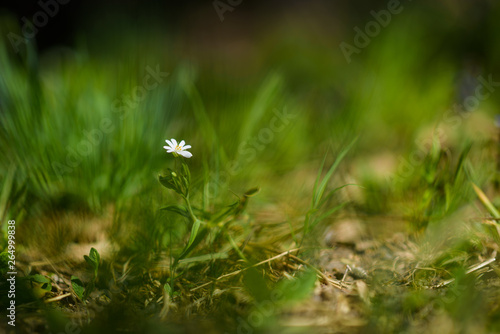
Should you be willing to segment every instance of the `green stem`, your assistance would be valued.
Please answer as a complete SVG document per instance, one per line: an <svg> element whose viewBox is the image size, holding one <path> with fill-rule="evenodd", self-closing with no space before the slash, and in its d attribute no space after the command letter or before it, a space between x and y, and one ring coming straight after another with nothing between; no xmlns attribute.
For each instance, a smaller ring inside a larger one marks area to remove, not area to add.
<svg viewBox="0 0 500 334"><path fill-rule="evenodd" d="M184 201L185 200L192 223L192 227L190 236L188 242L180 256L177 258L175 264L177 264L179 260L186 256L191 245L192 245L196 238L201 222L199 219L197 219L193 212L192 208L190 204L189 197L188 195L184 196L183 195Z"/></svg>
<svg viewBox="0 0 500 334"><path fill-rule="evenodd" d="M174 277L177 263L174 260L174 263L172 263L172 256L173 258L172 251L172 230L170 227L169 234L170 240L169 244L170 252L170 266L171 264L170 271L170 292L171 296L169 297L173 297L174 287Z"/></svg>
<svg viewBox="0 0 500 334"><path fill-rule="evenodd" d="M191 221L193 223L197 220L196 216L195 216L191 206L189 198L189 194L185 195L187 196L183 196L184 199L186 203L186 207L187 206Z"/></svg>

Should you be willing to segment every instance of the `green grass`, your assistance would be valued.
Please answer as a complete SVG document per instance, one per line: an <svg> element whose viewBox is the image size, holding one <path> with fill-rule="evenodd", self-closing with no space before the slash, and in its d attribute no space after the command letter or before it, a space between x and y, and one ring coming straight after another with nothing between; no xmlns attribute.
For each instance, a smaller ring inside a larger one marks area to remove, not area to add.
<svg viewBox="0 0 500 334"><path fill-rule="evenodd" d="M309 31L297 28L296 40L277 39L288 26L281 22L254 46L264 63L250 75L245 64L227 68L207 65L202 56L189 62L169 51L176 43L168 38L167 47L158 49L159 31L146 29L141 33L148 37L141 52L119 53L138 42L127 31L114 52L100 53L95 45L82 42L71 51L59 49L39 55L33 46L15 55L4 37L6 31L19 30L8 17L0 18L0 156L0 213L3 251L8 247L7 219L16 219L16 247L19 271L28 278L19 287L19 320L25 331L61 332L71 318L87 333L115 330L152 333L162 331L183 332L204 330L211 333L249 329L264 333L286 329L296 332L337 328L346 332L420 332L443 327L453 332L495 332L499 327L498 267L495 263L467 272L471 267L494 257L498 244L498 219L498 189L494 186L498 151L493 120L498 104L496 95L482 102L479 108L456 124L449 124L446 113L454 103L456 74L463 68L454 53L432 53L452 27L441 21L439 32L425 18L428 14L416 8L409 16L399 17L348 66L334 48L311 42ZM189 193L174 190L165 178L173 168L180 176L187 174L162 147L169 138L183 139L192 146L193 158L183 160L190 170ZM328 248L324 239L330 228L345 220L360 223L373 234ZM134 94L156 68L168 74L134 103ZM314 322L319 318L328 320L324 328ZM376 246L363 248L362 241L374 242ZM483 62L487 65L494 61L494 52ZM4 303L6 285L0 285ZM343 276L348 264L354 271ZM2 256L2 275L7 270ZM104 36L100 43L109 46Z"/></svg>

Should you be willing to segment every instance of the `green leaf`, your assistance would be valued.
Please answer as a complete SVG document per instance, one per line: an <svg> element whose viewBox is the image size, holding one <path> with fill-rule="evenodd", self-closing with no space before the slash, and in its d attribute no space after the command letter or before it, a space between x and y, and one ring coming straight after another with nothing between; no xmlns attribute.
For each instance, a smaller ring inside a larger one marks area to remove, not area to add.
<svg viewBox="0 0 500 334"><path fill-rule="evenodd" d="M32 281L39 283L51 283L51 280L45 276L44 275L37 274L33 275L27 276Z"/></svg>
<svg viewBox="0 0 500 334"><path fill-rule="evenodd" d="M83 284L79 278L75 276L71 276L71 280L72 288L75 293L80 300L84 301L84 295L85 289Z"/></svg>
<svg viewBox="0 0 500 334"><path fill-rule="evenodd" d="M195 239L191 244L190 246L186 246L175 262L177 263L181 260L185 258L200 242L204 239L208 232L208 228L203 228L197 235Z"/></svg>
<svg viewBox="0 0 500 334"><path fill-rule="evenodd" d="M186 208L179 205L172 205L168 206L160 208L160 210L164 210L176 213L187 218L191 217L190 216L188 211Z"/></svg>
<svg viewBox="0 0 500 334"><path fill-rule="evenodd" d="M47 277L43 275L37 274L33 275L29 275L22 277L19 278L21 279L28 280L32 282L41 283L39 284L47 283L51 283L51 280Z"/></svg>
<svg viewBox="0 0 500 334"><path fill-rule="evenodd" d="M258 187L254 187L256 188L253 188L244 193L244 196L247 197L251 197L257 194L260 190L260 188Z"/></svg>
<svg viewBox="0 0 500 334"><path fill-rule="evenodd" d="M169 283L165 283L163 288L165 289L163 290L167 292L169 296L172 296L172 289Z"/></svg>
<svg viewBox="0 0 500 334"><path fill-rule="evenodd" d="M95 260L92 260L89 256L85 255L84 254L84 258L85 260L92 269L94 270L96 269L96 265L94 261Z"/></svg>
<svg viewBox="0 0 500 334"><path fill-rule="evenodd" d="M186 194L186 196L189 192L189 183L188 179L184 176L182 178L184 189L184 194Z"/></svg>
<svg viewBox="0 0 500 334"><path fill-rule="evenodd" d="M246 289L254 299L257 303L265 301L270 298L270 291L267 285L266 278L255 268L249 268L245 273L243 277L243 281Z"/></svg>
<svg viewBox="0 0 500 334"><path fill-rule="evenodd" d="M91 248L89 255L92 260L98 265L99 265L100 259L100 255L96 249L95 248Z"/></svg>
<svg viewBox="0 0 500 334"><path fill-rule="evenodd" d="M196 219L195 220L192 227L191 234L186 247L190 247L193 243L195 239L199 229L201 222L200 220Z"/></svg>
<svg viewBox="0 0 500 334"><path fill-rule="evenodd" d="M51 279L43 275L37 274L33 275L29 275L21 278L21 279L26 280L40 284L40 288L46 290L46 291L50 291L52 290Z"/></svg>
<svg viewBox="0 0 500 334"><path fill-rule="evenodd" d="M314 289L316 280L317 278L316 273L310 269L299 275L296 279L290 280L284 280L277 285L274 292L275 296L280 296L280 302L287 305L291 303L299 302L309 297L312 293Z"/></svg>
<svg viewBox="0 0 500 334"><path fill-rule="evenodd" d="M222 208L221 209L221 210L213 215L212 220L211 218L212 223L216 224L228 217L234 214L237 209L240 205L241 203L239 199L238 201L231 204Z"/></svg>
<svg viewBox="0 0 500 334"><path fill-rule="evenodd" d="M90 253L89 251L89 256L84 255L84 258L85 260L90 266L93 269L94 273L94 279L97 277L100 260L100 256L98 252L95 248L91 248Z"/></svg>
<svg viewBox="0 0 500 334"><path fill-rule="evenodd" d="M87 286L84 291L83 298L83 300L87 300L94 289L95 287L95 282L93 281L91 281Z"/></svg>
<svg viewBox="0 0 500 334"><path fill-rule="evenodd" d="M160 184L167 188L175 191L178 192L177 186L176 185L171 175L165 176L158 175L159 182L162 183Z"/></svg>

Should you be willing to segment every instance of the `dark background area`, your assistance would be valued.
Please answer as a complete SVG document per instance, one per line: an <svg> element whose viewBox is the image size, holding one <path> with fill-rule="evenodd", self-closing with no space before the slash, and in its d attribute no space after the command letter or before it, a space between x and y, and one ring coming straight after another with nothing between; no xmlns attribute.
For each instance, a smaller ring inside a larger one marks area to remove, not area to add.
<svg viewBox="0 0 500 334"><path fill-rule="evenodd" d="M114 21L118 15L128 21L129 27L141 28L145 25L152 24L160 25L172 35L181 34L192 30L206 38L215 39L239 31L254 31L267 28L273 21L278 20L288 13L293 13L294 19L298 21L309 17L311 24L315 24L318 30L327 33L334 27L349 27L366 23L371 18L370 11L387 8L387 1L324 1L320 0L308 1L243 1L232 11L226 11L223 23L219 19L212 1L148 1L126 0L96 1L72 0L65 4L59 4L58 14L48 20L48 24L39 31L36 38L40 52L55 45L73 46L76 34L85 34L92 31L92 27L113 27ZM429 13L429 24L435 25L436 29L444 25L449 25L454 28L453 32L443 36L442 50L449 50L451 46L459 54L468 54L482 59L488 50L484 42L492 30L488 28L487 17L493 9L493 2L488 0L460 1L441 0L439 1L401 1L402 6L418 7ZM34 14L41 10L40 2L24 0L3 4L0 8L16 16L21 24L21 18L25 17L31 20ZM46 4L51 4L56 1L41 1ZM349 28L346 33L354 34ZM238 35L234 33L233 38L237 39Z"/></svg>

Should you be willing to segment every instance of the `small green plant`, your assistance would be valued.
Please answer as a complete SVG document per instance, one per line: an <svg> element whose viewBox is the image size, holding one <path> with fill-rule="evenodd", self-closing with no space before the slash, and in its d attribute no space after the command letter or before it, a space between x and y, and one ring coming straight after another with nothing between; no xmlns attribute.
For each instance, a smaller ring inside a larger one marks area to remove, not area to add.
<svg viewBox="0 0 500 334"><path fill-rule="evenodd" d="M439 141L435 139L429 151L423 160L422 165L408 181L408 185L402 189L405 197L409 195L412 199L409 217L411 222L410 226L415 233L421 233L426 230L429 224L434 221L439 221L462 206L470 200L472 193L467 185L467 181L470 177L470 170L469 163L467 158L472 147L470 143L466 144L456 159L451 151L442 147Z"/></svg>
<svg viewBox="0 0 500 334"><path fill-rule="evenodd" d="M52 286L51 281L48 277L38 274L34 274L36 275L29 275L22 278L22 279L27 281L29 285L28 285L30 290L31 290L32 295L37 298L41 298L45 296L46 294L52 290Z"/></svg>
<svg viewBox="0 0 500 334"><path fill-rule="evenodd" d="M170 281L164 285L165 291L171 296L175 295L174 282L179 265L228 257L228 251L232 248L241 259L247 260L240 248L230 232L229 227L245 209L249 198L256 194L260 190L256 188L250 189L234 203L213 212L192 205L190 188L191 184L191 175L188 165L182 160L179 165L178 157L191 158L192 154L187 151L191 146L185 144L184 139L179 143L174 139L166 140L168 146L164 146L168 153L172 153L175 158L175 169L168 168L168 174L159 176L159 182L165 187L180 195L184 202L184 206L174 204L163 207L159 210L169 211L186 218L191 225L189 238L178 255L174 256L174 260L171 266ZM206 238L212 253L189 258L185 258Z"/></svg>
<svg viewBox="0 0 500 334"><path fill-rule="evenodd" d="M320 168L314 185L313 194L309 209L305 217L303 228L303 234L299 245L302 245L305 239L320 222L343 207L348 203L341 203L325 211L321 209L333 195L339 190L353 184L347 184L336 188L325 193L328 183L329 182L340 163L355 143L357 139L356 137L346 148L344 148L340 153L333 164L321 180L321 176L326 158L324 158Z"/></svg>
<svg viewBox="0 0 500 334"><path fill-rule="evenodd" d="M187 218L192 224L190 237L184 249L181 254L176 260L175 264L189 253L197 235L201 222L194 214L190 200L190 191L191 175L188 166L183 161L181 164L181 168L176 168L176 170L168 169L169 173L164 176L159 176L160 183L165 187L174 191L181 196L184 201L186 206L172 205L164 207L161 209L176 213ZM172 153L176 159L180 156L187 158L192 157L192 154L186 150L192 147L189 145L185 145L185 141L183 140L178 144L176 140L172 139L171 141L165 140L170 146L164 146L168 153Z"/></svg>
<svg viewBox="0 0 500 334"><path fill-rule="evenodd" d="M71 276L71 281L73 290L77 297L85 303L88 298L92 292L95 288L95 284L98 276L98 272L100 260L100 256L97 250L93 248L91 248L89 255L90 256L84 255L84 259L93 271L93 275L91 281L85 286L79 278L75 276Z"/></svg>

